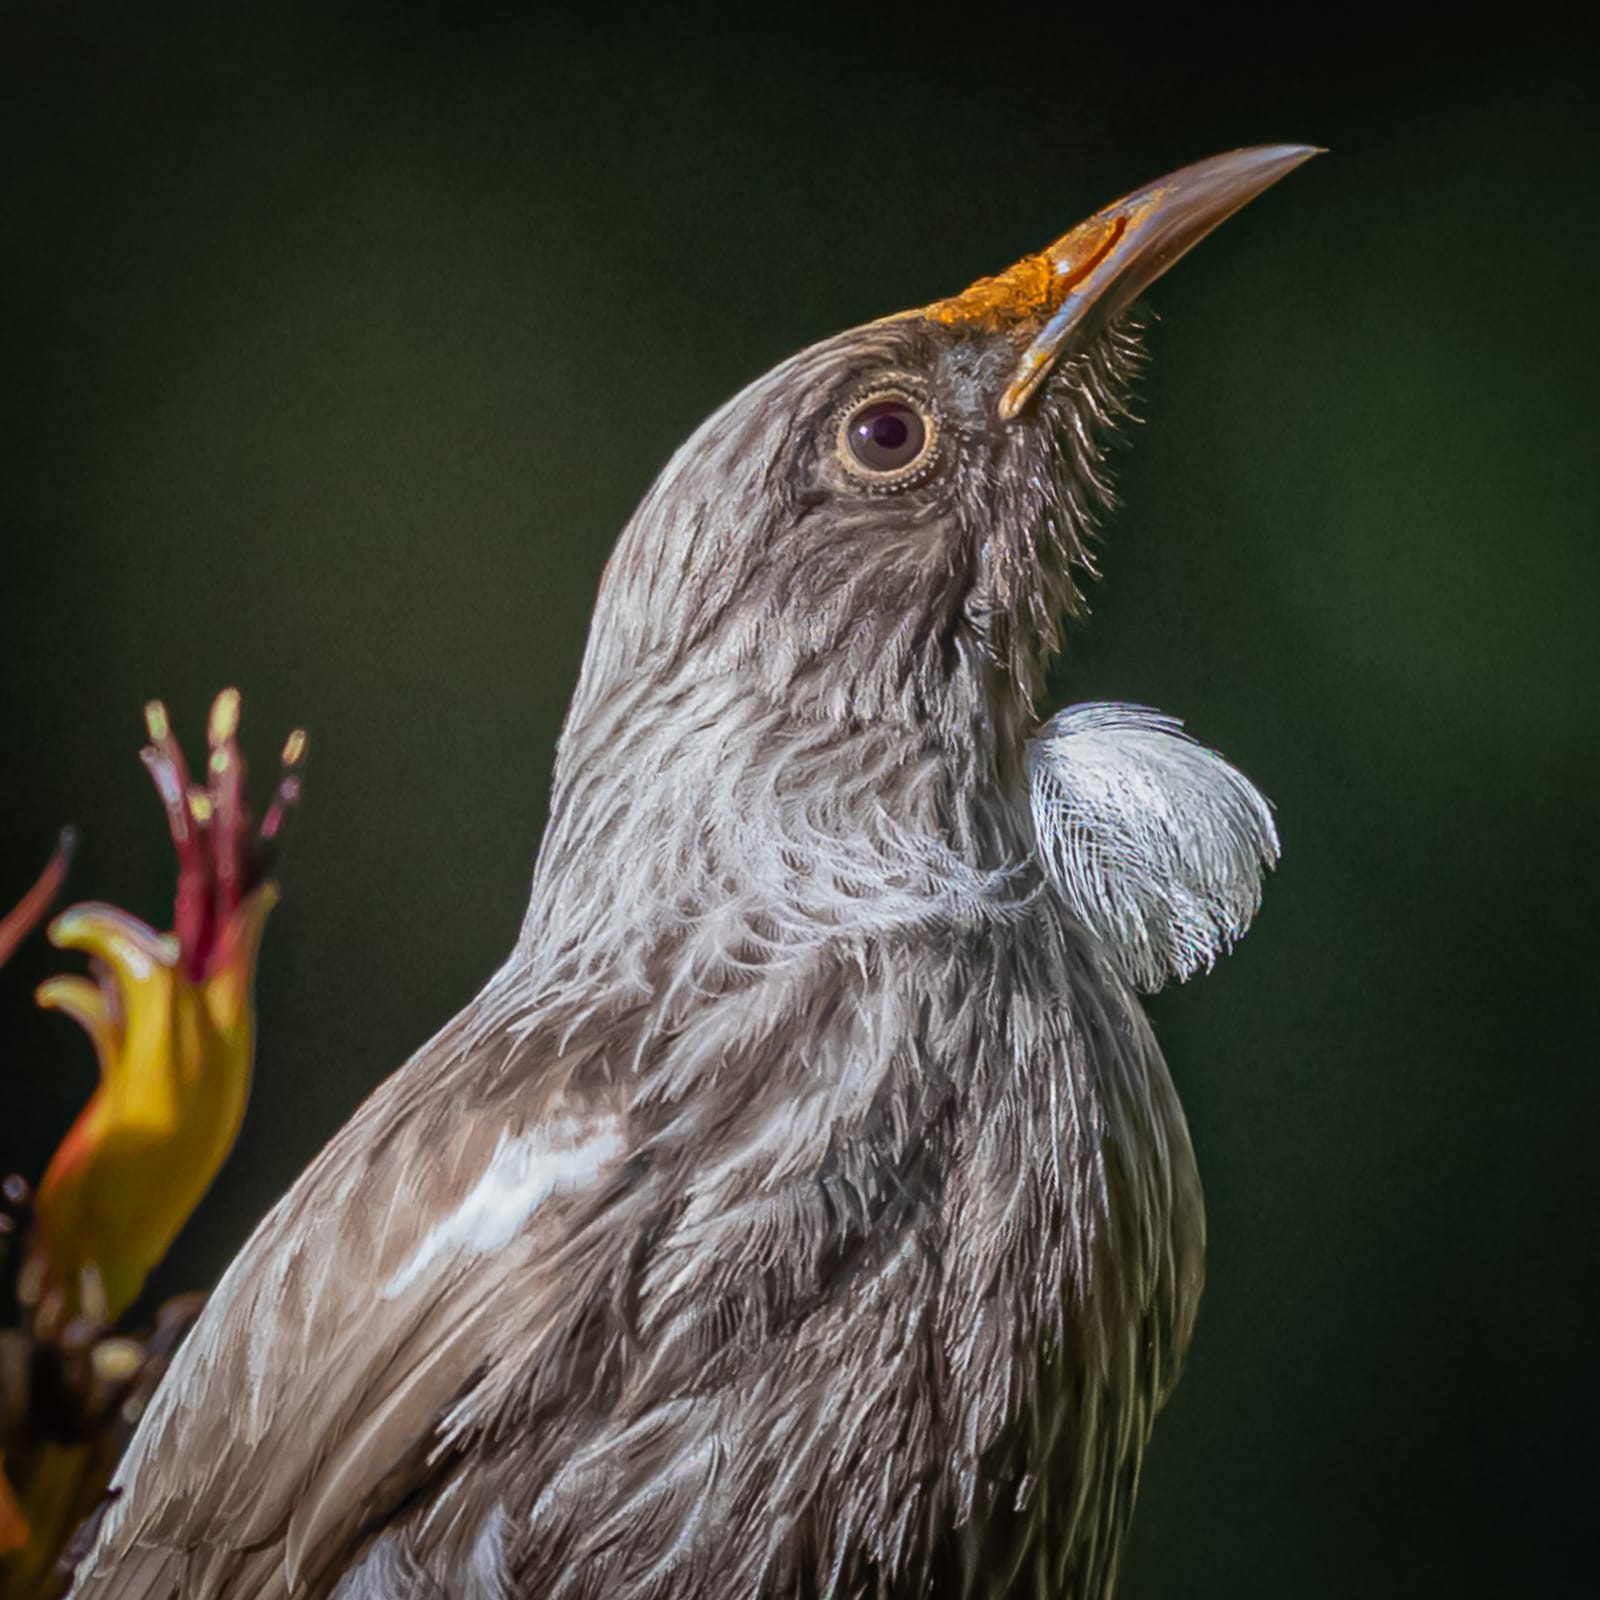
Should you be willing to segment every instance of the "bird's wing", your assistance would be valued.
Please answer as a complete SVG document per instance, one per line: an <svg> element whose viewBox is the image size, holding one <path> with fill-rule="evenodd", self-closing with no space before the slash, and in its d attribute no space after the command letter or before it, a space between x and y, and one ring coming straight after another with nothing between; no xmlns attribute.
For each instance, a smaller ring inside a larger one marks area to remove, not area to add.
<svg viewBox="0 0 1600 1600"><path fill-rule="evenodd" d="M114 1503L74 1585L78 1600L260 1599L319 1591L325 1576L347 1564L379 1518L436 1471L440 1418L470 1392L511 1304L535 1315L555 1244L617 1163L622 1144L617 1113L603 1102L524 1083L518 1091L452 1082L440 1054L461 1055L446 1035L378 1090L267 1217L229 1269L175 1361L116 1476Z"/></svg>

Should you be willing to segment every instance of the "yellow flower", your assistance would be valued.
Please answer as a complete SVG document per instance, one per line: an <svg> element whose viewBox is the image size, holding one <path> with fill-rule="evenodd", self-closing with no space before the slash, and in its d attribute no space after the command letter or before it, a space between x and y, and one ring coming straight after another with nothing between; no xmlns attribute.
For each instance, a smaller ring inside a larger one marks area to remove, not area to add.
<svg viewBox="0 0 1600 1600"><path fill-rule="evenodd" d="M245 800L243 762L236 742L239 694L227 689L212 707L205 785L193 784L159 701L146 708L151 742L144 753L166 807L179 862L173 933L163 935L124 911L98 903L76 905L58 915L48 931L56 946L88 953L94 976L61 976L39 986L38 1002L78 1020L94 1042L100 1084L58 1149L36 1191L32 1298L57 1297L59 1312L109 1323L134 1299L209 1186L233 1145L248 1097L254 1041L253 980L262 931L278 893L267 873L285 812L297 797L304 734L291 734L276 795L259 829L253 827Z"/></svg>
<svg viewBox="0 0 1600 1600"><path fill-rule="evenodd" d="M50 938L59 948L84 950L101 963L99 980L67 975L44 982L36 993L40 1004L74 1017L91 1036L99 1062L100 1085L58 1148L36 1193L35 1218L57 1282L82 1288L85 1272L97 1274L108 1320L130 1304L199 1201L235 1142L248 1092L255 1037L251 989L260 936L277 890L265 883L247 897L227 919L203 981L193 982L183 969L178 941L109 906L83 903L59 915L51 925Z"/></svg>

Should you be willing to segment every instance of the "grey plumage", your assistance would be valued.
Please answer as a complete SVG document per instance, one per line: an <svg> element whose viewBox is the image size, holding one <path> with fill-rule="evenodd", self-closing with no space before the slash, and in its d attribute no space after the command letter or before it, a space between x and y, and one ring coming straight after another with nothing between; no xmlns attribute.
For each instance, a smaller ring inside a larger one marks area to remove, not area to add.
<svg viewBox="0 0 1600 1600"><path fill-rule="evenodd" d="M999 422L994 404L1018 358L1015 330L934 313L890 319L814 346L752 385L696 432L643 501L609 564L558 759L548 826L518 947L476 1000L372 1096L262 1224L224 1278L133 1442L99 1540L75 1585L81 1600L515 1600L730 1600L737 1597L1103 1596L1111 1587L1152 1419L1176 1376L1200 1292L1203 1210L1183 1115L1132 986L1193 963L1180 942L1126 948L1115 902L1097 917L1059 832L1037 841L1024 759L1036 698L1105 488L1101 455L1137 352L1136 330L1112 306L1061 355L1025 416ZM933 462L889 491L853 477L838 422L887 385L928 420ZM1117 865L1093 893L1140 887L1142 825L1133 806L1094 814ZM1229 859L1268 856L1260 816L1244 801ZM1218 928L1237 933L1254 898L1230 891ZM1182 866L1186 839L1158 826L1159 848Z"/></svg>

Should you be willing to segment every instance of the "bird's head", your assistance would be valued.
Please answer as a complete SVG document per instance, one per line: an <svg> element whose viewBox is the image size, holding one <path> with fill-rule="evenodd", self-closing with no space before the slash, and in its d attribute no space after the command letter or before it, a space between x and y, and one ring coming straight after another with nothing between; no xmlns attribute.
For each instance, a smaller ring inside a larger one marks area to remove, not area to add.
<svg viewBox="0 0 1600 1600"><path fill-rule="evenodd" d="M952 297L833 336L780 364L717 411L673 458L629 525L604 578L579 703L644 676L675 686L727 679L805 719L911 723L927 741L974 750L1013 771L1062 615L1079 601L1074 571L1090 568L1086 538L1107 493L1101 458L1138 345L1126 311L1136 296L1211 229L1314 153L1304 146L1269 146L1233 152L1187 167L1104 208L1040 252Z"/></svg>

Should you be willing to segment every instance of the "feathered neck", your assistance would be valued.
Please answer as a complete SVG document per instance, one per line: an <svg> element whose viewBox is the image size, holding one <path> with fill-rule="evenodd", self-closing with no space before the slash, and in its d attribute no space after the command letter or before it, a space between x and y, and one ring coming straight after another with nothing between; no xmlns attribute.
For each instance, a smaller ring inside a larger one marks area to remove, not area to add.
<svg viewBox="0 0 1600 1600"><path fill-rule="evenodd" d="M629 683L591 701L563 736L549 820L515 957L526 973L529 1004L583 1004L582 996L647 1000L667 1018L688 998L742 985L758 972L792 971L827 949L850 950L903 930L991 914L1027 891L1030 857L1025 803L1001 792L978 751L953 752L906 725L891 722L851 728L796 716L730 676L699 680L686 672L681 683Z"/></svg>

